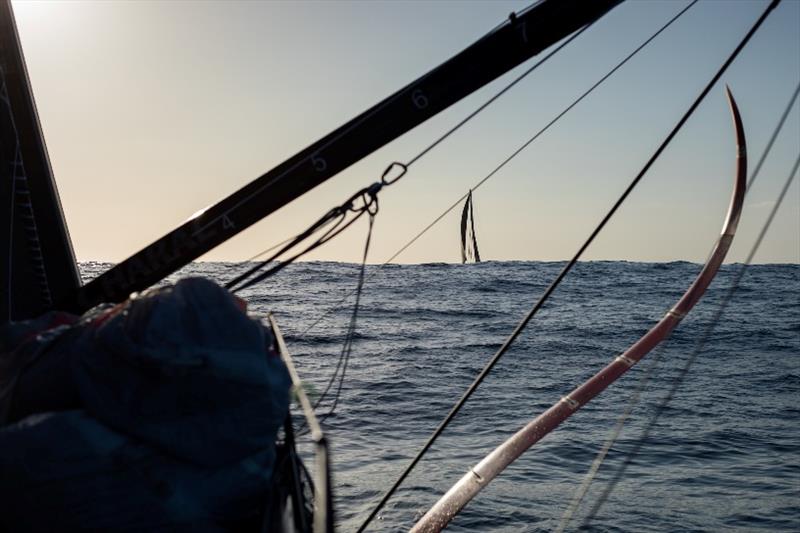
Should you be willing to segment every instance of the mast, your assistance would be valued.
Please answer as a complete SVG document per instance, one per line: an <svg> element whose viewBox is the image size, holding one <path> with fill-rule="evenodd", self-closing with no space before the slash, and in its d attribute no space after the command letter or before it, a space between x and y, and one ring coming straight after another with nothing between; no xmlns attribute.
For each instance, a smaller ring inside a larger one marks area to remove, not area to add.
<svg viewBox="0 0 800 533"><path fill-rule="evenodd" d="M598 19L623 0L541 0L518 15L512 14L506 22L458 54L245 186L162 237L59 302L61 308L81 312L101 302L123 301L132 292L145 289L353 164L533 56L577 30Z"/></svg>
<svg viewBox="0 0 800 533"><path fill-rule="evenodd" d="M74 293L80 286L80 277L43 137L14 18L10 0L0 0L0 323L34 317L52 308L54 303Z"/></svg>

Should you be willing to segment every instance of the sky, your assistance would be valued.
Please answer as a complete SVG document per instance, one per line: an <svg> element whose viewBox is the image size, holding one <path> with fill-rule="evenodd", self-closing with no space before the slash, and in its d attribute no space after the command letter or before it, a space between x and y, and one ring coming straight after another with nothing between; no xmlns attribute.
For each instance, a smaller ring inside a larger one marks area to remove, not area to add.
<svg viewBox="0 0 800 533"><path fill-rule="evenodd" d="M77 259L119 262L203 209L254 179L472 43L529 2L502 1L143 2L13 2L37 106ZM474 194L476 232L483 260L564 260L572 256L766 6L765 0L703 0ZM402 181L383 191L368 262L382 263L685 5L684 0L630 0L623 3L412 167ZM583 260L704 261L720 231L732 189L735 149L730 116L721 83L712 92L584 256ZM242 260L297 233L360 188L376 181L391 161L407 161L532 64L527 62L204 256L204 260ZM800 0L783 0L723 78L737 98L745 126L752 169L800 79ZM744 260L800 150L800 108L797 104L747 200L729 263ZM800 263L800 177L793 184L755 261ZM459 262L459 208L396 259L402 263ZM366 219L306 259L359 261L366 236Z"/></svg>

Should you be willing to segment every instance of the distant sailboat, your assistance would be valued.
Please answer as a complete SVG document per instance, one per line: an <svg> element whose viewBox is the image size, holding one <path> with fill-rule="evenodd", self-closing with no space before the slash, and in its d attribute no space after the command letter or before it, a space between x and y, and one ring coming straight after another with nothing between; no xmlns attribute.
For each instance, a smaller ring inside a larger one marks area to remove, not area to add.
<svg viewBox="0 0 800 533"><path fill-rule="evenodd" d="M460 228L461 236L461 251L462 263L473 262L478 263L481 261L476 237L474 222L474 207L472 197L472 190L470 190L467 196L462 212Z"/></svg>

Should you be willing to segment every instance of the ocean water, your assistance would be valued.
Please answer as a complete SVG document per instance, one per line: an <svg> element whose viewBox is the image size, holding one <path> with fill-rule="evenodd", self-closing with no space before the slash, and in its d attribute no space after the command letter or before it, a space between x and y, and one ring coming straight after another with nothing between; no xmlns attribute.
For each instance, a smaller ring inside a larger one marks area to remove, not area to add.
<svg viewBox="0 0 800 533"><path fill-rule="evenodd" d="M643 445L586 530L597 531L800 531L800 265L756 265L748 268L725 313ZM472 265L437 264L369 266L355 340L337 409L324 423L331 444L337 531L354 531L564 264L557 262L486 262ZM373 531L405 531L475 463L513 433L606 364L649 329L679 298L702 266L684 262L664 263L586 262L576 267L371 525ZM640 437L713 317L741 265L725 265L704 298L666 343L518 460L472 501L450 526L451 531L553 531L643 375L651 373L638 402L569 527L576 530ZM352 298L338 305L355 287L359 265L310 261L292 265L276 276L243 293L254 315L275 314L303 379L310 391L322 391L338 360L352 309ZM240 264L194 263L179 273L226 281L242 269ZM91 279L109 265L83 263L84 276Z"/></svg>

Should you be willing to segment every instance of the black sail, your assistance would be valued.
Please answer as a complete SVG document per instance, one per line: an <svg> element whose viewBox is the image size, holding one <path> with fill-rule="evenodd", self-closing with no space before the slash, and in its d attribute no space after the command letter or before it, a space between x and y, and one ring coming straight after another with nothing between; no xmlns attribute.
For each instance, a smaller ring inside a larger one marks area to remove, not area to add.
<svg viewBox="0 0 800 533"><path fill-rule="evenodd" d="M470 189L462 211L460 230L461 230L461 251L462 263L473 262L481 262L476 235L474 221L474 206L472 196L472 192Z"/></svg>
<svg viewBox="0 0 800 533"><path fill-rule="evenodd" d="M9 0L0 0L0 324L34 317L52 308L56 302L75 292L80 286L80 279L70 239L44 141Z"/></svg>

